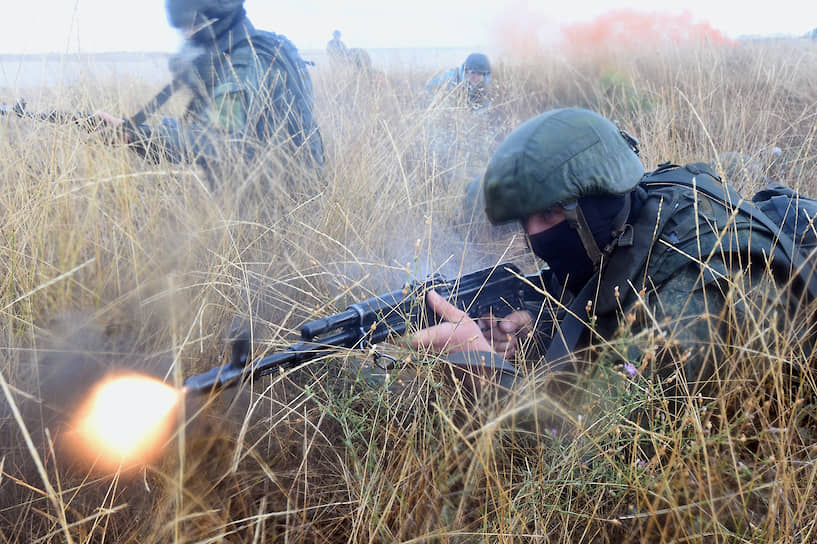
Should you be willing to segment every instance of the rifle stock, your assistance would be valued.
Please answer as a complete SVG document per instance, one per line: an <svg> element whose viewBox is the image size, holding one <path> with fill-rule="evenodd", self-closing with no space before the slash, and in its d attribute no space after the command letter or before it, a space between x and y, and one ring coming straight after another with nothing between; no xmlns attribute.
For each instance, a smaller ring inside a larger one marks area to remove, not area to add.
<svg viewBox="0 0 817 544"><path fill-rule="evenodd" d="M186 379L184 386L188 392L205 393L212 390L235 385L250 378L260 377L278 370L300 365L332 351L344 348L364 349L394 336L404 335L410 324L421 325L433 322L434 317L425 301L425 294L432 289L473 318L478 318L489 314L501 317L523 307L525 301L541 301L544 297L540 274L523 276L515 265L505 263L483 269L450 279L437 274L430 276L424 280L408 283L401 288L351 305L343 312L308 322L301 327L301 340L286 349L253 361L249 357L251 349L248 335L240 335L234 340L230 362Z"/></svg>

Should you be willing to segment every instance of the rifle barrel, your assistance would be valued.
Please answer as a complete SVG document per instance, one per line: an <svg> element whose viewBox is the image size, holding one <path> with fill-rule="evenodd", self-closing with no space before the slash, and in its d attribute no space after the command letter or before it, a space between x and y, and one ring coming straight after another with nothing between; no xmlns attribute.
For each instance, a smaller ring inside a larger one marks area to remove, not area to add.
<svg viewBox="0 0 817 544"><path fill-rule="evenodd" d="M25 106L25 102L21 101L14 105L0 104L0 114L5 115L14 115L21 118L47 122L55 124L74 124L84 129L89 132L93 132L104 126L105 122L93 116L93 114L86 112L69 112L58 110L53 110L42 112L32 112L27 110Z"/></svg>
<svg viewBox="0 0 817 544"><path fill-rule="evenodd" d="M192 376L183 382L186 391L194 393L204 393L236 384L251 377L261 377L276 371L305 363L340 347L353 348L358 341L358 335L350 331L346 330L316 342L299 342L280 352L277 352L257 360L248 365L242 365L232 362L213 368L202 374Z"/></svg>

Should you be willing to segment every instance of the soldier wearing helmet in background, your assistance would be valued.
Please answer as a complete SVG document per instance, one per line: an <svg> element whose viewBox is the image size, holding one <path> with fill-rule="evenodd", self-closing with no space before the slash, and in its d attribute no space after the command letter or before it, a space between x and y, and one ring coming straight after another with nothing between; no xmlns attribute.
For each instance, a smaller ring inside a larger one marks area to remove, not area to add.
<svg viewBox="0 0 817 544"><path fill-rule="evenodd" d="M442 180L445 185L457 192L464 191L467 183L481 176L500 137L502 127L495 109L491 107L490 87L491 65L487 55L480 53L471 53L462 64L433 78L426 84L426 96L428 107L428 116L426 126L427 163L432 175Z"/></svg>
<svg viewBox="0 0 817 544"><path fill-rule="evenodd" d="M491 69L490 61L487 56L481 53L470 53L461 66L453 68L431 79L426 86L426 91L432 99L435 94L442 92L448 94L460 89L465 92L468 106L474 110L486 109L490 104L489 88Z"/></svg>
<svg viewBox="0 0 817 544"><path fill-rule="evenodd" d="M666 164L646 175L637 154L637 141L613 123L589 110L571 108L549 111L522 124L496 149L483 179L485 213L493 224L520 222L532 251L548 265L541 274L551 296L541 307L517 311L500 320L473 320L432 291L428 295L428 304L444 321L414 334L411 343L435 353L448 352L452 364L485 373L509 387L516 371L511 363L532 332L545 339L544 357L538 364L547 376L572 375L588 367L591 346L596 348L594 362L604 350L627 369L658 379L666 392L694 392L706 385L735 334L748 322L762 322L755 330L782 330L795 321L799 292L812 279L790 274L788 256L781 253L775 234L753 216L735 212L723 201L742 202L737 193L715 177L704 162L682 167ZM788 279L794 297L780 296L780 284ZM767 265L772 254L778 267L772 279ZM611 342L626 336L628 343L623 350ZM755 339L768 349L774 338Z"/></svg>
<svg viewBox="0 0 817 544"><path fill-rule="evenodd" d="M180 51L170 59L169 66L176 87L186 88L192 96L182 120L166 119L160 124L128 123L102 112L96 114L109 124L123 129L120 136L148 158L156 160L162 158L175 162L194 162L204 167L211 176L211 182L220 180L239 157L250 161L274 148L284 149L284 155L312 168L323 165L323 145L313 114L313 89L306 65L293 44L284 36L256 29L246 16L242 0L165 0L169 24L183 32L185 40Z"/></svg>

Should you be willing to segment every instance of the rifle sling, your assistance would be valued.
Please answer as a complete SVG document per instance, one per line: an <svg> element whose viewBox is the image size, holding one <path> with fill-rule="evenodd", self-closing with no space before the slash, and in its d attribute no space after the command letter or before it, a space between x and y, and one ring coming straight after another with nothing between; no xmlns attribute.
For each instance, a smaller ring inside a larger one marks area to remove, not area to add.
<svg viewBox="0 0 817 544"><path fill-rule="evenodd" d="M125 121L126 126L135 127L144 123L148 116L163 106L170 98L174 93L178 87L178 80L174 79L162 89L135 114Z"/></svg>
<svg viewBox="0 0 817 544"><path fill-rule="evenodd" d="M544 358L545 370L551 373L576 372L574 351L588 325L578 316L586 312L587 301L592 300L598 281L599 271L597 270L593 276L579 292L568 307L566 314L558 328L558 332L554 336Z"/></svg>

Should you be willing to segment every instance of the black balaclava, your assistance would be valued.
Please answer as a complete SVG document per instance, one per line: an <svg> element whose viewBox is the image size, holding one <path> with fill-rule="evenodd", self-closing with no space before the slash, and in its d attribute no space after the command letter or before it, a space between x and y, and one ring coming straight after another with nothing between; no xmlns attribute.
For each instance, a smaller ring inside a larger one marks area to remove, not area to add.
<svg viewBox="0 0 817 544"><path fill-rule="evenodd" d="M559 281L563 283L570 292L577 293L594 273L595 267L582 243L575 226L566 220L543 232L528 236L528 242L533 252L547 263ZM595 195L579 198L578 204L584 214L593 236L599 248L607 248L613 240L616 216L620 213L625 203L626 195ZM636 217L641 207L641 202L634 190L631 194L631 205L630 218Z"/></svg>

